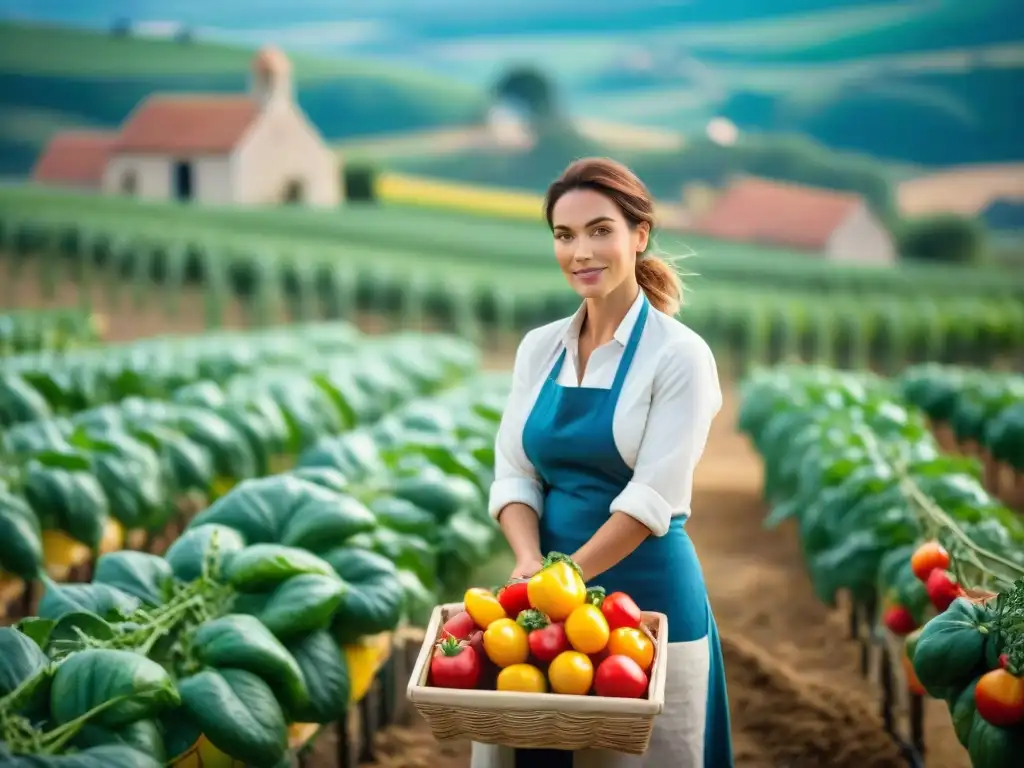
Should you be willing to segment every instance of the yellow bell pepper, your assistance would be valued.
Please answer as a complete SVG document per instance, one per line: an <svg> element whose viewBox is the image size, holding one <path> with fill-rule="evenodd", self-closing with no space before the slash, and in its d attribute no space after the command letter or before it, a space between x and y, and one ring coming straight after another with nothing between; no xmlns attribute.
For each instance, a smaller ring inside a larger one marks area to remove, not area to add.
<svg viewBox="0 0 1024 768"><path fill-rule="evenodd" d="M386 633L366 639L362 642L343 646L342 650L348 666L350 683L350 703L358 703L366 696L378 671L388 657L390 650L390 635Z"/></svg>
<svg viewBox="0 0 1024 768"><path fill-rule="evenodd" d="M576 609L586 602L587 592L580 568L567 556L559 553L550 553L545 562L545 566L529 580L527 589L530 603L533 607L548 616L551 621L563 621Z"/></svg>

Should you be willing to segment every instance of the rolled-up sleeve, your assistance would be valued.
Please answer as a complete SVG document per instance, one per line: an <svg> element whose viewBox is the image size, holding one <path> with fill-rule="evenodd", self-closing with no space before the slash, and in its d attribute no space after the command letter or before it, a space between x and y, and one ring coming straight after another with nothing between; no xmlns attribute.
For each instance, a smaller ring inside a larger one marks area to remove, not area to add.
<svg viewBox="0 0 1024 768"><path fill-rule="evenodd" d="M722 396L715 362L711 349L700 339L677 344L673 350L664 354L652 385L651 406L635 464L633 478L611 504L610 512L623 512L643 523L658 537L667 534L671 518L678 514L689 514L695 468L705 448L712 421L722 407Z"/></svg>
<svg viewBox="0 0 1024 768"><path fill-rule="evenodd" d="M535 339L528 333L519 346L514 366L512 388L500 423L495 445L495 478L490 490L488 507L490 516L496 520L503 509L511 503L522 503L534 510L539 518L543 512L543 492L541 482L523 447L522 436L524 426L531 408L534 384L530 369L530 349Z"/></svg>

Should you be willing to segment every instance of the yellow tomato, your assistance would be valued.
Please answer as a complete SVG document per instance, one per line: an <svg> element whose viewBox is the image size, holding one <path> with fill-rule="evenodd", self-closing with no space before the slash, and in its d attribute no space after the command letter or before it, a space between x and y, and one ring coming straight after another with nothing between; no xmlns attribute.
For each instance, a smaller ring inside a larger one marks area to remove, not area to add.
<svg viewBox="0 0 1024 768"><path fill-rule="evenodd" d="M586 654L594 654L603 651L609 639L609 627L606 618L597 606L588 604L576 608L565 621L564 627L567 638L574 649Z"/></svg>
<svg viewBox="0 0 1024 768"><path fill-rule="evenodd" d="M553 691L560 694L579 695L586 695L590 690L593 681L594 671L591 660L586 654L575 651L564 651L553 660L548 669L548 675Z"/></svg>
<svg viewBox="0 0 1024 768"><path fill-rule="evenodd" d="M103 535L100 542L99 549L101 554L113 552L123 549L125 540L125 532L123 527L118 521L113 518L108 518L105 526Z"/></svg>
<svg viewBox="0 0 1024 768"><path fill-rule="evenodd" d="M51 578L59 581L65 579L72 568L89 560L90 551L87 546L73 539L61 530L44 529L42 533L43 555L47 571Z"/></svg>
<svg viewBox="0 0 1024 768"><path fill-rule="evenodd" d="M494 594L485 589L479 588L471 588L465 593L464 600L465 609L476 624L482 629L486 629L494 622L500 619L506 618L506 612Z"/></svg>
<svg viewBox="0 0 1024 768"><path fill-rule="evenodd" d="M526 630L510 618L501 618L492 622L484 632L483 639L484 650L489 659L498 666L503 668L518 664L524 663L529 655L529 648Z"/></svg>
<svg viewBox="0 0 1024 768"><path fill-rule="evenodd" d="M551 621L563 621L577 608L586 602L586 588L578 566L565 556L561 555L552 560L529 580L527 590L530 603L533 607L548 616Z"/></svg>
<svg viewBox="0 0 1024 768"><path fill-rule="evenodd" d="M654 644L650 637L642 630L628 627L622 627L611 631L607 645L609 655L624 655L636 662L645 672L649 671L654 659Z"/></svg>
<svg viewBox="0 0 1024 768"><path fill-rule="evenodd" d="M544 693L547 689L547 683L541 670L531 664L522 663L511 665L505 668L497 676L497 690L504 691L536 693Z"/></svg>

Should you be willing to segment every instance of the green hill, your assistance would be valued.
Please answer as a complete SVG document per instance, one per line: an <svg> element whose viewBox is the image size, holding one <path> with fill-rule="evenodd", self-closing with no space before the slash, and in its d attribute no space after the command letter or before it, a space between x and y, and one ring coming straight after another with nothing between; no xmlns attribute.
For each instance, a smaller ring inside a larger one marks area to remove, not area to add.
<svg viewBox="0 0 1024 768"><path fill-rule="evenodd" d="M0 32L0 175L28 173L39 151L55 131L70 127L116 127L138 102L154 91L239 92L246 89L252 50L207 42L118 36L114 34L53 27L3 23ZM329 140L380 133L463 124L480 117L487 99L480 91L442 77L391 66L297 55L292 57L299 104Z"/></svg>

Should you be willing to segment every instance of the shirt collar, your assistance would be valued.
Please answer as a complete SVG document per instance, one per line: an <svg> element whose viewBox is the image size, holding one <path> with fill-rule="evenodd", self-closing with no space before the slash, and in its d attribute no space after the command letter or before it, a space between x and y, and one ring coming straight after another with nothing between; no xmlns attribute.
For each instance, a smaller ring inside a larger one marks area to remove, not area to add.
<svg viewBox="0 0 1024 768"><path fill-rule="evenodd" d="M641 289L632 305L612 336L624 348L627 344L630 336L638 318L644 299L644 293ZM563 335L563 341L566 347L573 350L577 348L581 329L586 315L586 302L584 301L572 317Z"/></svg>

